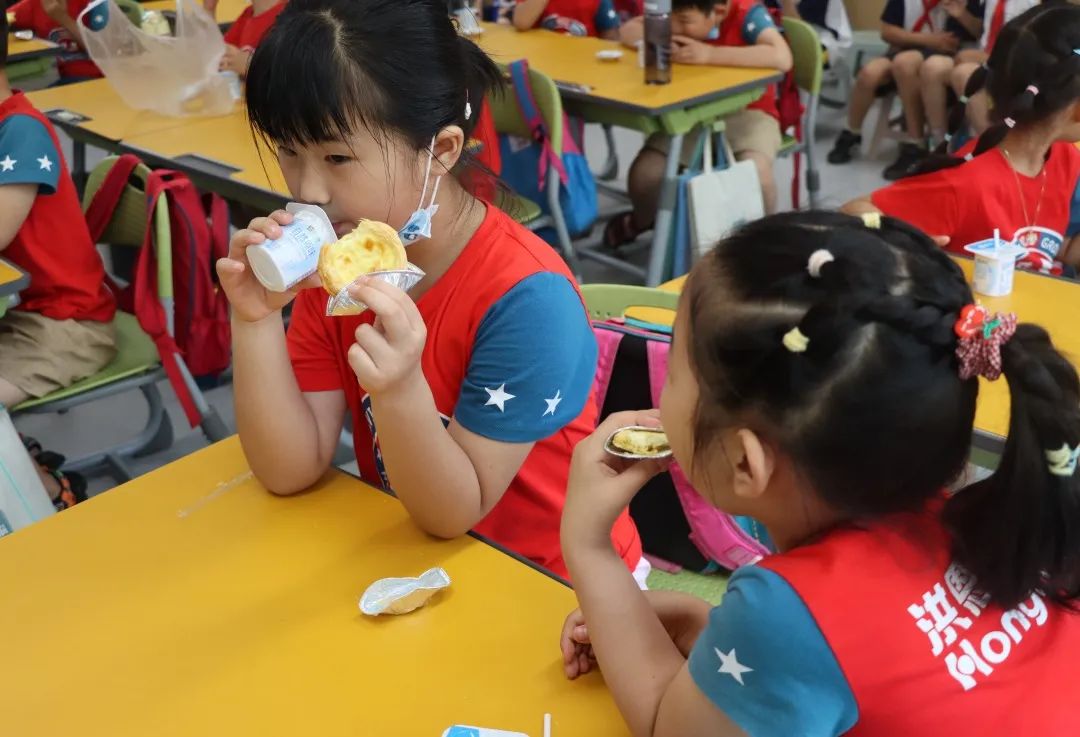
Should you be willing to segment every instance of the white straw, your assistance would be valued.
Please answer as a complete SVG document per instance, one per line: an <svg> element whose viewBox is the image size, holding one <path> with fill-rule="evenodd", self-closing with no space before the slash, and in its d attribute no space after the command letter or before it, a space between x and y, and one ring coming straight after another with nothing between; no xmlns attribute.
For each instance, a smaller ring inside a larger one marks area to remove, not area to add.
<svg viewBox="0 0 1080 737"><path fill-rule="evenodd" d="M994 229L995 252L1000 249L1000 229Z"/></svg>
<svg viewBox="0 0 1080 737"><path fill-rule="evenodd" d="M543 733L544 737L551 737L551 714L547 712L544 716L544 729Z"/></svg>

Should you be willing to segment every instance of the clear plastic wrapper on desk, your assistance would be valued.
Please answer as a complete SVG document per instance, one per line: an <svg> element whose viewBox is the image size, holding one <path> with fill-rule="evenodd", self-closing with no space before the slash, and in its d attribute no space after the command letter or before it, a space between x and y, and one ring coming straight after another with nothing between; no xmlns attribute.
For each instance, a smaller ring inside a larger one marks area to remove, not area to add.
<svg viewBox="0 0 1080 737"><path fill-rule="evenodd" d="M414 578L387 578L378 580L371 584L361 597L359 604L360 610L365 614L373 616L384 614L403 614L408 613L422 606L439 591L449 586L451 581L446 571L440 567L435 567Z"/></svg>
<svg viewBox="0 0 1080 737"><path fill-rule="evenodd" d="M403 269L372 272L366 275L369 278L379 279L395 286L407 292L423 279L425 275L424 271L410 263ZM368 309L367 305L352 298L347 287L329 298L326 309L326 316L344 316L361 314Z"/></svg>

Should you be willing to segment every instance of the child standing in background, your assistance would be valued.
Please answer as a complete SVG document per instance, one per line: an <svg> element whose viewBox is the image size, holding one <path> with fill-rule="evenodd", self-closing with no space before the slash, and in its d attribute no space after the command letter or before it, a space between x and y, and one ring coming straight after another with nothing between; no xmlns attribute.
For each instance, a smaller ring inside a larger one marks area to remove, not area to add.
<svg viewBox="0 0 1080 737"><path fill-rule="evenodd" d="M1080 154L1073 142L1080 140L1080 42L1080 7L1064 2L1046 2L1022 14L1004 26L985 69L977 70L967 89L969 98L985 84L993 105L994 125L979 138L970 161L948 156L926 162L926 169L939 168L883 189L845 206L848 213L879 211L908 222L928 233L950 237L949 249L961 254L965 245L991 237L997 228L1006 239L1016 239L1029 250L1019 267L1050 274L1074 273L1080 262L1080 246L1075 245L1080 228Z"/></svg>
<svg viewBox="0 0 1080 737"><path fill-rule="evenodd" d="M58 45L61 49L56 61L60 82L65 84L101 77L102 73L86 52L80 29L76 20L92 0L21 0L7 11L11 18L11 30L24 29L32 30L36 36ZM91 27L104 26L105 18L98 21L90 17Z"/></svg>
<svg viewBox="0 0 1080 737"><path fill-rule="evenodd" d="M895 82L903 105L908 140L901 143L898 159L883 171L883 176L890 181L907 176L914 166L928 154L925 127L922 71L925 64L929 64L926 74L929 78L951 70L953 56L966 45L974 43L981 33L983 8L979 0L888 0L882 14L882 39L891 46L887 56L868 61L859 72L849 103L848 122L827 158L831 164L849 163L862 140L861 128L880 88Z"/></svg>
<svg viewBox="0 0 1080 737"><path fill-rule="evenodd" d="M563 550L581 609L569 615L560 640L566 673L572 679L598 665L633 736L702 737L1056 735L1073 734L1080 681L1073 677L1080 638L1080 377L1041 327L978 309L960 268L924 234L896 220L869 221L821 211L766 217L723 241L694 267L681 297L659 417L649 412L615 414L575 450L562 529ZM619 462L603 450L606 435L621 426L659 422L667 432L675 459L705 499L727 512L760 520L781 552L735 571L718 608L685 594L639 591L604 537L611 521L662 464ZM1011 410L1009 435L996 473L950 496L945 489L965 470L981 379L993 380L1007 378Z"/></svg>
<svg viewBox="0 0 1080 737"><path fill-rule="evenodd" d="M450 172L469 166L463 150L487 91L502 82L497 67L472 41L457 34L442 0L292 0L254 54L246 88L247 113L256 131L274 146L292 199L323 207L339 236L351 232L362 218L384 221L399 229L423 214L431 215L430 235L408 245L408 258L427 275L409 294L380 280L360 280L351 293L371 309L359 316L327 317L327 293L314 277L290 293L270 293L252 276L245 249L278 236L292 217L279 211L237 232L217 272L232 305L235 402L239 437L255 475L273 492L289 495L314 485L330 466L347 409L353 419L354 448L363 479L393 490L420 528L441 538L457 537L472 529L559 574L566 575L557 539L571 450L595 425L597 409L591 395L598 350L585 307L567 266L550 246L493 206L476 199ZM611 529L611 544L629 568L647 573L636 529L625 511ZM295 299L287 334L281 309Z"/></svg>
<svg viewBox="0 0 1080 737"><path fill-rule="evenodd" d="M252 0L252 4L246 8L225 33L226 51L221 61L220 70L235 72L241 79L246 78L252 54L285 6L287 0ZM219 0L204 0L203 6L212 16L216 16Z"/></svg>
<svg viewBox="0 0 1080 737"><path fill-rule="evenodd" d="M561 32L576 36L598 36L602 38L617 39L620 20L612 0L517 0L512 19L513 25L519 30L528 30L535 27Z"/></svg>
<svg viewBox="0 0 1080 737"><path fill-rule="evenodd" d="M782 72L790 71L793 62L790 48L763 5L755 0L674 0L672 8L673 60L685 64L774 68ZM746 109L725 118L725 135L738 161L749 160L756 165L766 211L771 213L776 207L776 189L773 164L782 142L775 86L769 85L760 99ZM628 189L634 210L611 219L604 232L604 245L611 249L632 241L643 232L653 228L670 140L665 134L652 134L633 163L628 176ZM620 36L625 45L634 46L643 39L644 18L637 18L624 25ZM697 141L689 135L681 153L683 167L691 165Z"/></svg>

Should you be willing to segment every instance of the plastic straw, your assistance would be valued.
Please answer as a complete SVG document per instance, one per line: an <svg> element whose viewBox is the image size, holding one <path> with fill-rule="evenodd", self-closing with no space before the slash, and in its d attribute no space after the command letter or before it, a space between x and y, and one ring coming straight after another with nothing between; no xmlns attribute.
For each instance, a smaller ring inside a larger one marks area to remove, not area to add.
<svg viewBox="0 0 1080 737"><path fill-rule="evenodd" d="M994 233L995 251L998 251L1000 248L1000 229L994 229Z"/></svg>
<svg viewBox="0 0 1080 737"><path fill-rule="evenodd" d="M547 712L544 716L544 722L543 733L544 737L551 737L551 714Z"/></svg>

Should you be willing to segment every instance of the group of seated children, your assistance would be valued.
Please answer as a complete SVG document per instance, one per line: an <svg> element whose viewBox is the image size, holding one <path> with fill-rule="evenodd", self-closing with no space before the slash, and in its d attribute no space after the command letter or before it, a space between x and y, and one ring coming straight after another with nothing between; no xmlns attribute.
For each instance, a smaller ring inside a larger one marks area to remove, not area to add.
<svg viewBox="0 0 1080 737"><path fill-rule="evenodd" d="M891 102L894 91L902 101L905 136L901 143L898 159L883 170L885 179L895 180L917 173L919 165L936 147L949 141L948 107L952 97L967 105L968 121L976 136L989 126L986 96L965 94L969 78L987 59L1005 23L1038 4L1039 0L888 0L882 14L882 39L890 46L886 56L870 60L859 70L849 103L847 127L842 131L827 158L831 164L848 163L862 142L862 126L876 100L881 99ZM879 115L892 115L891 110L883 109Z"/></svg>

